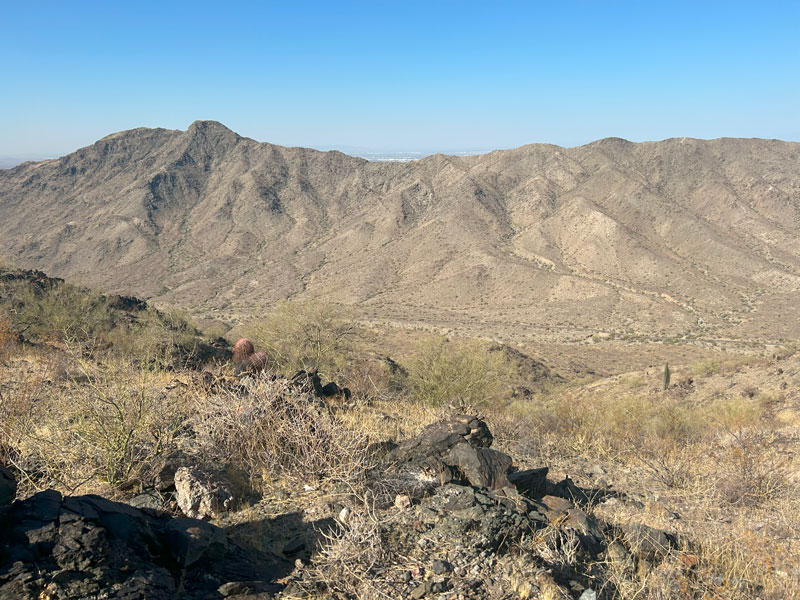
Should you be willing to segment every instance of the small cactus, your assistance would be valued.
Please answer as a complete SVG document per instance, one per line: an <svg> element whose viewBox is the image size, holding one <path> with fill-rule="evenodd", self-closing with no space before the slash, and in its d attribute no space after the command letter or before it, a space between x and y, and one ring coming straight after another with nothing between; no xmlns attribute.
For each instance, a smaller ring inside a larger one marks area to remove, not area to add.
<svg viewBox="0 0 800 600"><path fill-rule="evenodd" d="M249 361L250 357L254 354L255 350L253 342L246 338L241 338L236 342L234 346L232 359L235 365L240 366L245 366Z"/></svg>
<svg viewBox="0 0 800 600"><path fill-rule="evenodd" d="M255 373L263 371L267 368L268 363L268 359L266 353L262 352L254 352L249 358L249 363L248 367L250 371Z"/></svg>
<svg viewBox="0 0 800 600"><path fill-rule="evenodd" d="M669 387L670 383L671 373L668 363L666 363L665 366L664 370L663 385L663 390L666 391Z"/></svg>
<svg viewBox="0 0 800 600"><path fill-rule="evenodd" d="M238 373L246 372L257 373L265 370L268 365L268 358L265 352L255 352L254 344L248 338L241 338L235 343L233 353L233 362Z"/></svg>

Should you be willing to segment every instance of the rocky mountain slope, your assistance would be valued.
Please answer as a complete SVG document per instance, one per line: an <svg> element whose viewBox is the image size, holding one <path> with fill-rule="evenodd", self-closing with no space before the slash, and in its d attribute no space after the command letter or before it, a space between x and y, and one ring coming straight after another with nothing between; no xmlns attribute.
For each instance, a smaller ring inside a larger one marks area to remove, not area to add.
<svg viewBox="0 0 800 600"><path fill-rule="evenodd" d="M575 148L535 145L470 157L433 156L409 163L372 163L340 153L281 147L241 137L217 122L198 121L186 131L139 129L114 134L68 156L0 171L0 253L23 267L34 267L109 291L128 293L208 311L245 312L286 297L321 298L360 305L368 317L389 322L441 324L508 338L537 332L556 336L560 331L775 339L800 336L800 144L758 139L678 140L637 144L610 138Z"/></svg>

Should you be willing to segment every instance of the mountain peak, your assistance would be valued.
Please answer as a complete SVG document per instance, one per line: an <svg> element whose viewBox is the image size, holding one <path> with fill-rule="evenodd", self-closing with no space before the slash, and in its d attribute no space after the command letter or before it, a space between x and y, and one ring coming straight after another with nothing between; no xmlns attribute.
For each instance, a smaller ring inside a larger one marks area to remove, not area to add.
<svg viewBox="0 0 800 600"><path fill-rule="evenodd" d="M187 130L187 133L194 135L207 135L211 134L220 135L228 135L239 136L236 133L218 121L210 120L196 120L191 124Z"/></svg>

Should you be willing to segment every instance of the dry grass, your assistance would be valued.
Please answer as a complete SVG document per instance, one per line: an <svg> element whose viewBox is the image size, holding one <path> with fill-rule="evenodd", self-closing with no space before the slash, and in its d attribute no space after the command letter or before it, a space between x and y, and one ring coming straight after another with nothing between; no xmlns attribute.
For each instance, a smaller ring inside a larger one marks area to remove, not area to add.
<svg viewBox="0 0 800 600"><path fill-rule="evenodd" d="M633 569L610 563L603 565L607 594L620 599L672 598L771 599L797 597L800 575L794 556L800 551L800 503L797 499L800 438L795 420L784 415L796 414L800 401L792 387L800 378L800 362L790 355L779 359L740 359L677 370L672 381L684 382L689 374L695 378L694 383L674 386L665 393L656 391L661 373L657 370L580 385L568 385L528 402L517 402L498 418L498 441L531 466L551 465L591 488L598 478L589 474L593 465L600 465L615 489L644 504L641 509L625 501L597 507L598 516L609 523L640 522L674 533L685 543L656 569Z"/></svg>
<svg viewBox="0 0 800 600"><path fill-rule="evenodd" d="M0 311L0 362L4 361L8 355L12 353L16 347L17 343L17 334L13 328L10 320L6 314L2 311Z"/></svg>

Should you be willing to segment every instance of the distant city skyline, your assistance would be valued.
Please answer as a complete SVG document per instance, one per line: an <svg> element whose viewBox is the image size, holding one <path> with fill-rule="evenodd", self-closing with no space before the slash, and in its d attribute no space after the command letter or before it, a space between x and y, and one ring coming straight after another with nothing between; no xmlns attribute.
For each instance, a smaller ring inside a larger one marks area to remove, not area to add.
<svg viewBox="0 0 800 600"><path fill-rule="evenodd" d="M642 142L677 137L758 137L800 141L800 5L795 1L683 1L655 2L574 0L558 3L405 0L401 2L182 2L159 3L51 2L8 4L0 21L0 53L3 69L3 92L0 96L0 157L41 158L63 155L116 131L143 126L185 130L196 119L215 119L242 135L274 144L378 153L486 151L544 142L570 147L613 136Z"/></svg>

